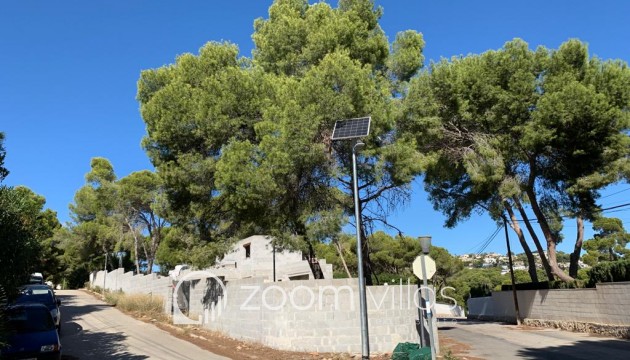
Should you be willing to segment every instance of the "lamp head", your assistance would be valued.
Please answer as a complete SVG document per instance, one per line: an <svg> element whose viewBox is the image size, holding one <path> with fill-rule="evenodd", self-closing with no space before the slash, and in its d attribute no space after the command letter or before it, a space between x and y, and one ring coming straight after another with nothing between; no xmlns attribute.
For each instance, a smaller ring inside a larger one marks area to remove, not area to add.
<svg viewBox="0 0 630 360"><path fill-rule="evenodd" d="M361 149L365 146L365 143L361 142L362 141L357 141L353 147L353 151L355 151L355 152L360 150Z"/></svg>
<svg viewBox="0 0 630 360"><path fill-rule="evenodd" d="M419 239L422 250L422 251L424 254L428 254L430 252L431 242L431 236L420 236Z"/></svg>

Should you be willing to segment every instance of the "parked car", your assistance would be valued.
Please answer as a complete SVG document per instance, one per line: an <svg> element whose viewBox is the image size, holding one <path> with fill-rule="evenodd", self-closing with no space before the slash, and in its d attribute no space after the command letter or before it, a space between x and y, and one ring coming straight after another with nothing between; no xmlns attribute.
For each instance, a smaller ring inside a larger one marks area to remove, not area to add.
<svg viewBox="0 0 630 360"><path fill-rule="evenodd" d="M169 271L168 273L171 278L175 280L177 279L182 271L190 269L190 266L185 264L178 264L180 265L176 265L174 269Z"/></svg>
<svg viewBox="0 0 630 360"><path fill-rule="evenodd" d="M20 288L19 295L15 301L14 304L33 303L39 303L44 305L48 308L50 312L56 327L60 330L61 316L60 309L61 301L57 299L53 290L46 285L26 285Z"/></svg>
<svg viewBox="0 0 630 360"><path fill-rule="evenodd" d="M30 275L29 284L44 284L43 274L37 272Z"/></svg>
<svg viewBox="0 0 630 360"><path fill-rule="evenodd" d="M42 304L36 303L25 303L8 306L5 311L9 334L7 340L8 345L0 350L0 358L5 359L52 359L57 360L61 359L61 346L60 339L50 312L47 307Z"/></svg>

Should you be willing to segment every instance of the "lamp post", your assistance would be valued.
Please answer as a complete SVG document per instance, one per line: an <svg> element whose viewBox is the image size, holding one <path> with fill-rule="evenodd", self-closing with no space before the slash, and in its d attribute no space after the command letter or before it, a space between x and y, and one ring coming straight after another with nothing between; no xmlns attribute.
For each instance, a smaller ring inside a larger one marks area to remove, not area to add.
<svg viewBox="0 0 630 360"><path fill-rule="evenodd" d="M276 282L276 250L275 243L275 239L276 238L272 239L272 244L273 262L273 282Z"/></svg>
<svg viewBox="0 0 630 360"><path fill-rule="evenodd" d="M357 262L359 282L360 317L361 323L362 357L364 359L369 359L369 339L367 313L367 308L365 282L363 264L363 260L361 236L361 219L359 203L356 158L357 151L365 145L361 142L356 142L352 149L353 181L353 187L355 214L357 246Z"/></svg>
<svg viewBox="0 0 630 360"><path fill-rule="evenodd" d="M432 312L431 308L432 304L432 301L430 293L428 290L427 272L426 271L425 256L429 254L431 245L431 236L420 236L419 240L422 249L421 260L422 269L423 277L423 285L425 290L426 300L426 314L429 332L429 341L431 350L431 354L432 360L436 360L435 345L435 341L433 331Z"/></svg>
<svg viewBox="0 0 630 360"><path fill-rule="evenodd" d="M369 359L369 337L368 330L367 307L365 281L363 267L363 258L361 242L361 219L359 201L356 158L357 153L365 144L357 139L368 136L370 127L371 117L358 118L336 121L331 139L332 141L350 139L356 139L352 148L352 165L353 187L353 193L355 213L357 248L357 256L359 291L362 355L362 359Z"/></svg>

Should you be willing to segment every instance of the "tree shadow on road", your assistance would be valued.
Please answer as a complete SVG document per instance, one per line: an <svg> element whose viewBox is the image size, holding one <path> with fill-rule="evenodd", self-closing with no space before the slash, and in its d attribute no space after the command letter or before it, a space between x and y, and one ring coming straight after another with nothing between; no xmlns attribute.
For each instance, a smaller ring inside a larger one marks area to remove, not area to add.
<svg viewBox="0 0 630 360"><path fill-rule="evenodd" d="M139 360L148 359L148 356L133 354L127 351L127 345L125 342L127 336L121 333L113 333L84 331L74 335L62 338L62 344L64 355L61 359L68 360L84 359L97 360L108 359L131 360Z"/></svg>
<svg viewBox="0 0 630 360"><path fill-rule="evenodd" d="M61 304L60 309L62 318L61 319L62 323L71 321L76 319L80 317L85 314L97 312L103 309L111 308L112 306L108 304L99 304L81 305L77 305L75 299L76 296L72 295L57 295L57 299L61 300Z"/></svg>
<svg viewBox="0 0 630 360"><path fill-rule="evenodd" d="M132 354L127 350L128 344L124 343L128 336L123 333L114 332L84 331L81 325L74 321L79 319L85 314L98 312L112 307L107 304L99 304L79 305L76 300L76 296L70 295L57 295L62 302L61 313L61 337L62 349L64 354L62 359L67 360L87 359L92 360L110 359L129 360L140 360L147 359L149 356Z"/></svg>
<svg viewBox="0 0 630 360"><path fill-rule="evenodd" d="M518 351L519 357L525 359L532 359L549 360L560 359L564 360L571 359L604 359L608 360L621 359L630 359L630 341L620 339L600 340L595 339L591 340L582 340L570 345L557 346L553 346L542 348L525 348Z"/></svg>

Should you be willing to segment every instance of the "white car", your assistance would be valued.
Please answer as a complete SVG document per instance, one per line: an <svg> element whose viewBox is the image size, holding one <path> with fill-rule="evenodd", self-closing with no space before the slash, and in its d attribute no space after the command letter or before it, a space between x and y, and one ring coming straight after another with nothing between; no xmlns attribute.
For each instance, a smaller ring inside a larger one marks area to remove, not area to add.
<svg viewBox="0 0 630 360"><path fill-rule="evenodd" d="M30 275L29 284L44 284L44 281L42 273L39 273L37 272Z"/></svg>
<svg viewBox="0 0 630 360"><path fill-rule="evenodd" d="M178 278L181 272L181 271L186 270L190 268L190 266L185 264L175 265L175 269L169 271L168 273L171 278L175 280Z"/></svg>

